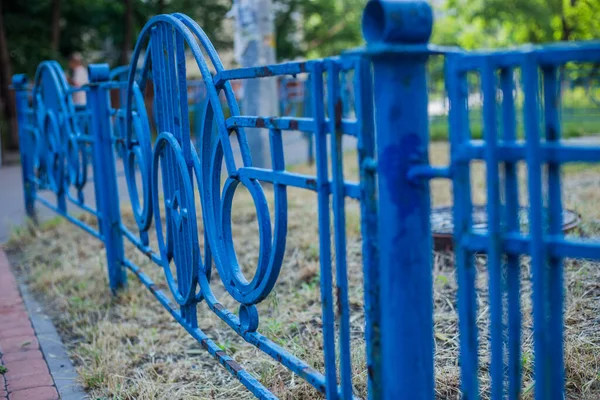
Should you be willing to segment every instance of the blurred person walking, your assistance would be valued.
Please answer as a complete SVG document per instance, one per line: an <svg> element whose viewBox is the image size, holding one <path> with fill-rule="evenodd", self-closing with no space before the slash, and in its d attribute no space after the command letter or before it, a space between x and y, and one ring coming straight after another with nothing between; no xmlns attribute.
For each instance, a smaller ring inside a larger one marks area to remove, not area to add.
<svg viewBox="0 0 600 400"><path fill-rule="evenodd" d="M88 83L89 81L87 68L83 65L83 59L81 53L75 52L69 57L69 61L68 66L71 71L71 75L69 81L70 85L75 88L79 88ZM82 106L86 104L86 93L83 91L77 91L72 94L73 103L77 106Z"/></svg>

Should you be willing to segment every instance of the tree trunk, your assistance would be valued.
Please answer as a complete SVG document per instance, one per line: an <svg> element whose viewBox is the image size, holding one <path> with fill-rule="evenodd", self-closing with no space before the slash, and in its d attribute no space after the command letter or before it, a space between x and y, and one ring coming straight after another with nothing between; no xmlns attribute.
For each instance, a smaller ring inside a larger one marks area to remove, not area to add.
<svg viewBox="0 0 600 400"><path fill-rule="evenodd" d="M54 53L58 54L60 38L60 18L61 14L60 12L61 4L61 0L53 0L52 5L51 35L51 48Z"/></svg>
<svg viewBox="0 0 600 400"><path fill-rule="evenodd" d="M3 114L10 131L9 139L6 147L9 149L18 149L19 138L18 133L18 127L16 115L16 107L15 98L12 92L9 88L12 78L12 67L9 55L6 31L2 9L0 1L0 101L3 106Z"/></svg>
<svg viewBox="0 0 600 400"><path fill-rule="evenodd" d="M571 35L571 28L570 28L566 19L566 16L563 14L561 17L562 32L561 33L561 41L568 41Z"/></svg>
<svg viewBox="0 0 600 400"><path fill-rule="evenodd" d="M563 41L567 41L571 39L571 36L573 32L573 29L569 24L567 20L566 11L564 8L564 1L562 10L561 21L562 30L561 35L561 40ZM575 7L577 0L570 0L570 3L569 1L571 7Z"/></svg>
<svg viewBox="0 0 600 400"><path fill-rule="evenodd" d="M123 0L125 5L124 24L124 30L123 39L120 57L120 65L125 65L129 63L129 54L131 50L132 46L133 13L132 0Z"/></svg>

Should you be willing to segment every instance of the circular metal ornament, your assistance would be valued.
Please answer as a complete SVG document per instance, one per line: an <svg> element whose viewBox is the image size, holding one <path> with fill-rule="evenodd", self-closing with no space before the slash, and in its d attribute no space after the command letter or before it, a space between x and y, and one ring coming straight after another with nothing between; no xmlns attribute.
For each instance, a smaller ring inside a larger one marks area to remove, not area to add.
<svg viewBox="0 0 600 400"><path fill-rule="evenodd" d="M129 89L131 92L132 100L135 105L135 114L132 108L128 105L127 112L131 113L129 124L125 118L125 123L120 126L125 128L124 134L126 141L122 149L117 149L124 156L124 168L129 195L135 219L140 231L144 231L148 230L152 221L152 214L153 210L151 193L152 165L152 146L150 142L150 132L147 113L143 97L138 85L134 82ZM140 178L142 185L142 198L140 199L136 176L138 169L140 174ZM127 129L132 130L127 133ZM132 140L135 136L136 141Z"/></svg>
<svg viewBox="0 0 600 400"><path fill-rule="evenodd" d="M46 139L45 158L46 169L48 176L50 188L55 192L59 192L63 186L64 170L64 164L61 149L61 145L60 130L53 111L51 110L47 110L44 120L44 127L43 131Z"/></svg>
<svg viewBox="0 0 600 400"><path fill-rule="evenodd" d="M188 168L177 140L171 133L162 132L157 139L154 152L152 192L157 238L161 256L161 262L171 291L178 304L185 305L194 301L198 276L199 250L197 226L194 195ZM159 202L158 184L159 180L159 164L161 162L164 201L166 212L166 241L163 232ZM175 263L177 274L177 283L170 269L171 260Z"/></svg>

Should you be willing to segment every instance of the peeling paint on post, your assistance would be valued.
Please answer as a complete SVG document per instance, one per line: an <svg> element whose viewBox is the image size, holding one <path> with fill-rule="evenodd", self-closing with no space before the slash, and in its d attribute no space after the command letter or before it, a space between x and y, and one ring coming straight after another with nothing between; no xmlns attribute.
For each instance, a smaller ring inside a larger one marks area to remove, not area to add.
<svg viewBox="0 0 600 400"><path fill-rule="evenodd" d="M373 334L369 370L373 371L371 399L434 399L433 336L433 320L429 186L427 180L415 181L408 176L409 169L416 165L428 163L428 133L426 63L428 53L426 44L432 29L432 14L430 6L424 2L372 1L367 4L363 17L363 33L368 44L365 52L373 61L375 117L378 166L378 212L379 280L372 283L378 285L377 313L379 321L373 320Z"/></svg>

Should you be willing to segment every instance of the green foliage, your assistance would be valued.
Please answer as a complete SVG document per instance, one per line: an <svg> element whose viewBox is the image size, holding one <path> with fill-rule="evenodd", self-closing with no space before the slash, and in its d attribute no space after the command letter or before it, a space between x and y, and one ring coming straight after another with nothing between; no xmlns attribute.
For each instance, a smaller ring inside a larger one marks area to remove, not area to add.
<svg viewBox="0 0 600 400"><path fill-rule="evenodd" d="M448 45L458 45L468 49L506 46L530 42L537 43L560 40L580 40L600 37L600 0L447 0L439 9L432 42ZM81 51L89 57L95 54L113 65L118 61L123 35L125 1L85 0L61 0L60 39L58 51L53 53L50 45L52 0L4 1L3 7L13 70L32 74L40 61L51 58L64 61L72 51ZM302 57L314 58L333 55L362 44L361 17L366 0L274 0L277 57L280 61ZM133 25L131 42L134 43L146 20L159 13L183 12L195 19L205 31L218 49L230 46L233 32L225 30L222 22L233 0L202 2L191 0L131 0L133 4Z"/></svg>
<svg viewBox="0 0 600 400"><path fill-rule="evenodd" d="M218 50L232 45L233 33L226 30L222 23L232 6L232 0L213 0L209 1L185 0L170 0L165 3L163 13L173 13L177 12L186 14L193 18L207 34L211 41ZM157 7L152 7L151 11L145 18L147 19L159 13ZM159 0L151 0L155 3L159 3Z"/></svg>
<svg viewBox="0 0 600 400"><path fill-rule="evenodd" d="M9 56L12 62L12 72L26 72L31 75L38 63L43 60L57 57L50 49L50 12L51 2L47 0L30 0L26 2L3 2L2 6L9 51Z"/></svg>
<svg viewBox="0 0 600 400"><path fill-rule="evenodd" d="M60 38L57 52L51 50L51 20L53 0L30 0L21 2L8 2L3 5L8 40L13 71L24 72L31 76L40 62L47 59L56 59L64 64L69 54L75 51L83 52L88 61L104 60L113 66L117 65L123 40L125 1L83 0L60 0ZM275 16L277 57L280 61L304 57L323 57L340 53L344 50L362 44L362 38L360 26L364 0L272 0ZM160 13L182 12L194 18L205 31L218 50L231 46L233 32L224 28L223 21L232 4L232 0L200 2L193 0L130 0L133 4L133 22L131 43L135 43L141 29L150 17Z"/></svg>
<svg viewBox="0 0 600 400"><path fill-rule="evenodd" d="M596 0L447 0L441 11L442 16L435 25L434 42L449 45L459 45L468 49L486 47L490 48L528 43L540 43L563 40L586 40L600 37L600 21L597 17L600 13L600 2Z"/></svg>
<svg viewBox="0 0 600 400"><path fill-rule="evenodd" d="M596 136L600 135L600 115L597 108L584 108L576 104L565 105L562 111L561 126L562 137L566 139L587 136ZM449 125L447 115L431 117L429 128L429 132L431 140L436 141L447 141L449 137L448 127ZM469 111L469 123L470 134L472 139L483 139L483 117L481 108L475 108ZM522 109L518 107L517 112L517 134L520 139L524 137L523 115Z"/></svg>
<svg viewBox="0 0 600 400"><path fill-rule="evenodd" d="M64 63L69 55L75 51L82 52L90 62L101 59L116 67L119 57L119 52L124 39L124 21L125 5L124 1L84 0L62 0L60 10L60 39L58 51L53 53L50 46L52 0L47 0L10 1L3 4L7 35L13 71L26 73L32 76L39 62L49 59L56 59ZM199 4L193 0L131 0L133 4L133 25L131 43L135 44L138 34L145 23L153 16L160 13L182 12L191 16L200 24L218 48L231 43L231 36L224 33L222 22L231 6L231 1L204 2Z"/></svg>
<svg viewBox="0 0 600 400"><path fill-rule="evenodd" d="M365 2L364 0L274 0L276 13L276 46L277 56L279 60L292 59L302 56L310 58L315 58L335 55L362 43L361 24L362 12Z"/></svg>

